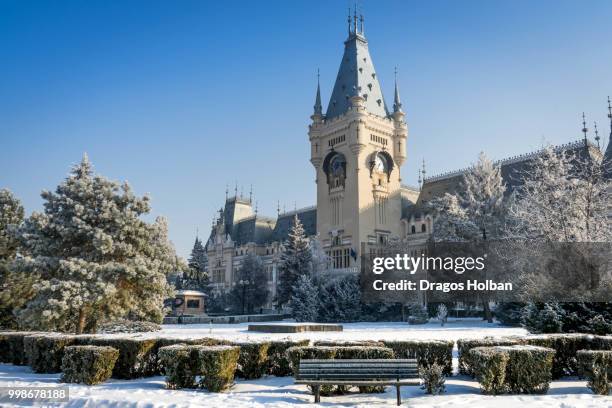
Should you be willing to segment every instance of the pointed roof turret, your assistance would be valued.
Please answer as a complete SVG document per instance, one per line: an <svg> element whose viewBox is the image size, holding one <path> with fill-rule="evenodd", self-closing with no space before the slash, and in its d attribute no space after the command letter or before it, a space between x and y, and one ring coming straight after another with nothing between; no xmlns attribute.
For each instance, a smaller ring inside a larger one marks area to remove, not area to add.
<svg viewBox="0 0 612 408"><path fill-rule="evenodd" d="M402 112L402 104L400 98L398 87L397 76L397 66L394 73L395 75L395 82L394 99L394 103L393 108L394 112Z"/></svg>
<svg viewBox="0 0 612 408"><path fill-rule="evenodd" d="M610 123L610 133L607 147L604 156L603 164L604 166L604 174L607 178L612 179L612 105L609 96L608 99L608 112L609 110L608 116Z"/></svg>
<svg viewBox="0 0 612 408"><path fill-rule="evenodd" d="M320 92L320 76L318 68L317 71L317 87L315 103L314 108L314 114L317 115L322 115L322 108Z"/></svg>
<svg viewBox="0 0 612 408"><path fill-rule="evenodd" d="M357 23L356 11L352 20L349 9L349 35L345 43L344 52L325 117L330 119L346 113L352 106L351 97L360 96L364 100L363 105L368 112L382 117L388 117L388 111L383 96L380 84L369 53L368 44L363 31L363 16L361 22L361 30Z"/></svg>

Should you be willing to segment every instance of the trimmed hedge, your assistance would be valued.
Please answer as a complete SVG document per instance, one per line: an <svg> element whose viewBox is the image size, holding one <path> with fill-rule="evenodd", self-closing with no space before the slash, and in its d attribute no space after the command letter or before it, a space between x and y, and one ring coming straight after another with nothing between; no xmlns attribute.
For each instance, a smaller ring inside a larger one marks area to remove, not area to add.
<svg viewBox="0 0 612 408"><path fill-rule="evenodd" d="M211 392L219 392L228 388L233 384L234 376L238 366L238 361L242 350L238 347L223 345L221 346L193 346L197 349L198 355L198 360L202 377L199 385Z"/></svg>
<svg viewBox="0 0 612 408"><path fill-rule="evenodd" d="M546 393L552 379L552 366L555 350L548 348L526 345L479 347L470 350L471 365L485 394L498 394L503 392L532 394L541 393Z"/></svg>
<svg viewBox="0 0 612 408"><path fill-rule="evenodd" d="M37 332L2 332L0 335L0 363L10 363L14 365L27 365L27 358L25 352L23 339L28 336L40 333Z"/></svg>
<svg viewBox="0 0 612 408"><path fill-rule="evenodd" d="M71 383L83 383L89 385L98 384L104 382L110 378L114 367L119 355L119 351L111 347L89 346L66 346L64 350L61 367L62 373L61 381Z"/></svg>
<svg viewBox="0 0 612 408"><path fill-rule="evenodd" d="M166 383L168 388L172 389L201 387L213 392L223 391L233 384L240 354L240 347L223 345L211 346L177 344L159 348L159 359L166 372ZM196 376L201 376L200 382L196 381Z"/></svg>
<svg viewBox="0 0 612 408"><path fill-rule="evenodd" d="M476 374L477 379L484 394L500 394L506 392L506 369L510 354L501 352L493 347L476 347L469 350L470 358L470 371Z"/></svg>
<svg viewBox="0 0 612 408"><path fill-rule="evenodd" d="M583 334L547 334L545 335L530 336L525 338L525 343L531 345L554 349L556 351L553 362L552 374L554 379L558 379L566 375L578 375L577 351L598 348L593 335Z"/></svg>
<svg viewBox="0 0 612 408"><path fill-rule="evenodd" d="M578 369L581 376L587 379L587 386L596 394L605 395L609 395L612 390L612 351L608 350L579 350L577 353Z"/></svg>
<svg viewBox="0 0 612 408"><path fill-rule="evenodd" d="M334 347L328 346L313 346L311 347L292 347L287 350L287 355L290 362L295 377L297 378L299 369L299 361L302 359L391 359L395 358L392 348L373 346L338 346ZM320 391L322 395L329 395L335 390L340 393L346 392L349 387L345 386L334 387L333 385L326 385L321 387ZM378 386L373 387L359 387L360 392L384 392L384 387Z"/></svg>
<svg viewBox="0 0 612 408"><path fill-rule="evenodd" d="M113 338L98 338L94 337L87 340L85 344L89 345L113 347L119 351L119 355L112 373L112 378L127 379L132 379L141 377L152 376L158 373L157 355L158 341L154 339Z"/></svg>
<svg viewBox="0 0 612 408"><path fill-rule="evenodd" d="M75 344L76 338L72 336L57 334L35 334L23 338L24 351L29 365L35 373L56 373L61 372L61 365L65 347Z"/></svg>
<svg viewBox="0 0 612 408"><path fill-rule="evenodd" d="M189 345L216 346L214 345L231 345L230 341L223 340L212 338L207 337L203 338L188 339L168 338L156 338L156 343L154 348L152 351L155 355L157 362L153 375L162 375L166 374L163 367L159 361L159 350L163 347L180 344Z"/></svg>
<svg viewBox="0 0 612 408"><path fill-rule="evenodd" d="M268 351L271 344L270 342L259 342L255 343L245 342L235 342L231 344L240 347L240 354L238 362L238 367L236 371L236 376L246 379L254 379L261 378L267 371L269 366Z"/></svg>
<svg viewBox="0 0 612 408"><path fill-rule="evenodd" d="M293 372L292 373L291 365L286 352L290 347L301 347L309 345L309 339L304 340L299 340L295 341L291 340L271 341L268 350L268 364L267 373L278 377L287 376L291 376Z"/></svg>
<svg viewBox="0 0 612 408"><path fill-rule="evenodd" d="M198 358L197 350L193 347L185 344L178 344L161 347L158 352L159 365L165 369L167 388L173 389L188 388L197 388L196 377L199 373Z"/></svg>
<svg viewBox="0 0 612 408"><path fill-rule="evenodd" d="M481 347L504 346L508 346L524 344L524 339L517 337L486 337L478 339L459 339L457 342L459 357L459 373L473 376L475 375L471 367L473 364L471 357L470 350L474 348Z"/></svg>
<svg viewBox="0 0 612 408"><path fill-rule="evenodd" d="M415 340L393 341L388 341L382 340L383 345L394 351L395 358L403 359L416 358L420 367L426 368L434 364L439 365L443 367L443 374L448 376L452 374L452 354L454 346L454 341L450 340Z"/></svg>

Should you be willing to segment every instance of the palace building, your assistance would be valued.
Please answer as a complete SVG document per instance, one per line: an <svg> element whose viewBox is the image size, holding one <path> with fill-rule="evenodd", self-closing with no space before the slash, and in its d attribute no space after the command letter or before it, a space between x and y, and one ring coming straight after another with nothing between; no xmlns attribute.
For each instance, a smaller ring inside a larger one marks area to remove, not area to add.
<svg viewBox="0 0 612 408"><path fill-rule="evenodd" d="M344 43L344 51L330 99L325 110L321 100L320 84L317 84L314 108L308 130L308 139L311 147L310 160L316 175L316 206L285 212L278 211L277 217L262 216L253 208L252 196L244 197L236 189L233 197L226 195L225 204L220 210L206 245L208 272L216 291L228 291L235 283L234 276L246 254L253 253L261 257L267 271L272 303L278 279L277 267L281 250L295 216L299 218L308 236L316 236L329 258L329 268L339 273L359 271L359 255L398 236L416 249L424 245L431 233L433 221L423 208L427 200L459 190L465 169L427 178L423 168L418 188L402 184L401 167L407 159L408 129L396 79L392 106L386 103L363 29L363 18L349 17L348 37ZM521 185L519 174L540 152L536 152L499 161L504 179L510 191ZM583 140L556 147L557 150L571 150L581 155L602 156L600 148L586 139L586 132ZM612 149L609 143L606 155L612 161ZM611 132L612 138L612 110L610 110Z"/></svg>

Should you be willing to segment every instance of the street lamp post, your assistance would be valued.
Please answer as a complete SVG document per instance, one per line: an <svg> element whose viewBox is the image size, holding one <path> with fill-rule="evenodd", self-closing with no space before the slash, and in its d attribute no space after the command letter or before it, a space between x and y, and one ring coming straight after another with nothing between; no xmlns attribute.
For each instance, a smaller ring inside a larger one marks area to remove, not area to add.
<svg viewBox="0 0 612 408"><path fill-rule="evenodd" d="M245 300L246 294L246 287L250 284L249 280L240 280L238 283L241 285L242 289L242 294L241 298L242 302L242 313L244 316L245 312L245 308L246 298Z"/></svg>

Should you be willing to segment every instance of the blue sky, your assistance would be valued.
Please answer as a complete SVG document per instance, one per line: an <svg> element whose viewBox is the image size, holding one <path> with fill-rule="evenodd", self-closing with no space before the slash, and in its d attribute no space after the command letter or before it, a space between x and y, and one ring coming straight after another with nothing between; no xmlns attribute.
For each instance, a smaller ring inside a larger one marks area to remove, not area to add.
<svg viewBox="0 0 612 408"><path fill-rule="evenodd" d="M315 95L317 66L321 71L322 96L326 107L342 54L348 1L49 1L0 0L0 187L9 187L22 200L28 212L41 209L40 190L54 188L86 150L98 171L113 179L128 180L137 193L151 194L154 214L168 217L171 237L181 255L188 255L197 229L203 237L208 235L213 214L223 203L226 183L243 185L245 194L252 183L261 214L275 215L278 200L289 209L315 204L314 171L308 159L307 127ZM609 135L605 97L612 93L612 3L608 0L571 1L501 0L367 1L360 1L371 54L388 103L392 102L393 68L398 65L400 89L409 127L408 159L402 170L405 182L415 184L421 160L426 159L428 175L467 166L481 149L494 159L532 151L546 142L563 143L580 138L580 115L585 111L590 125L597 119L605 141Z"/></svg>

